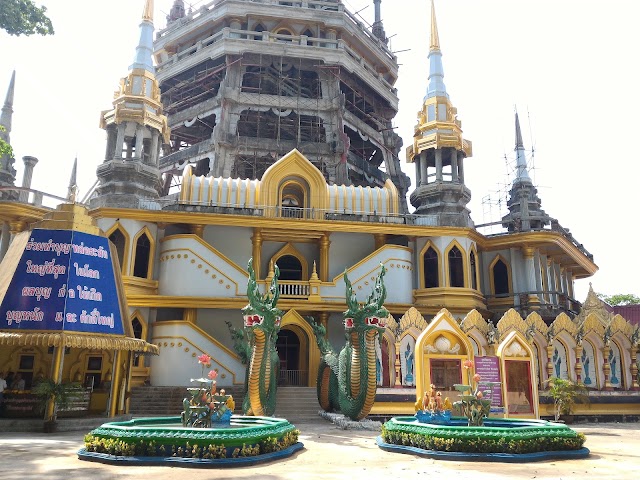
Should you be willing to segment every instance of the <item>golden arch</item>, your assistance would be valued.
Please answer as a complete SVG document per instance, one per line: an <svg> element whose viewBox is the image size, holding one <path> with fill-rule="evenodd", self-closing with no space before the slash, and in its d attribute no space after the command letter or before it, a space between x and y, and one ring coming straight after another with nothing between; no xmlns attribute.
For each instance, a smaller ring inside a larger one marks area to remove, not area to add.
<svg viewBox="0 0 640 480"><path fill-rule="evenodd" d="M473 346L467 336L462 330L456 320L447 309L442 309L420 335L416 341L415 353L416 369L416 403L420 400L424 392L428 390L431 384L430 360L433 358L439 358L456 359L461 361L469 359L473 359L474 353ZM443 336L449 341L450 345L454 346L454 340L460 347L457 351L454 347L452 352L433 352L432 345L439 336ZM462 379L462 383L467 383L466 375L461 375Z"/></svg>
<svg viewBox="0 0 640 480"><path fill-rule="evenodd" d="M523 334L516 330L510 332L497 348L497 355L500 360L500 369L502 373L502 383L501 387L504 406L507 410L509 417L530 417L539 418L538 392L534 361L535 358L531 347ZM529 403L532 411L531 413L519 413L510 409L510 405L518 402L513 391L509 391L509 387L507 379L507 367L506 360L527 362L528 364L530 395Z"/></svg>
<svg viewBox="0 0 640 480"><path fill-rule="evenodd" d="M469 286L469 269L468 264L469 262L467 252L458 241L454 239L449 244L445 249L443 257L446 263L445 274L445 284L442 286L450 287L451 278L450 277L449 252L456 246L460 252L462 260L463 280L463 284L462 288Z"/></svg>
<svg viewBox="0 0 640 480"><path fill-rule="evenodd" d="M420 286L421 290L426 288L425 280L424 263L424 256L428 249L431 248L433 249L437 256L438 264L438 286L442 288L442 254L433 242L429 239L425 244L421 250L419 256L419 262Z"/></svg>
<svg viewBox="0 0 640 480"><path fill-rule="evenodd" d="M509 294L513 293L512 278L511 267L510 263L502 255L498 254L492 261L489 266L490 290L492 295L496 295L495 288L494 268L498 261L502 261L505 265L507 270L508 282L508 292Z"/></svg>
<svg viewBox="0 0 640 480"><path fill-rule="evenodd" d="M316 210L316 215L322 215L322 211L326 209L327 203L327 185L323 174L304 156L296 148L268 168L261 178L260 189L257 202L260 206L267 207L279 204L280 196L280 186L287 180L291 178L303 178L308 184L308 201L307 208ZM275 215L272 209L266 208L271 216Z"/></svg>
<svg viewBox="0 0 640 480"><path fill-rule="evenodd" d="M307 281L309 277L308 263L306 259L291 243L288 243L283 247L271 257L271 261L273 264L277 264L277 260L284 256L292 256L299 260L301 265L302 271L302 281Z"/></svg>
<svg viewBox="0 0 640 480"><path fill-rule="evenodd" d="M300 342L300 353L307 352L304 362L301 354L301 364L307 366L308 370L308 386L312 387L316 385L316 376L320 362L320 352L315 341L315 335L310 325L299 313L292 309L287 312L282 318L281 324L281 328L285 328L293 332L297 335Z"/></svg>
<svg viewBox="0 0 640 480"><path fill-rule="evenodd" d="M127 231L118 220L105 234L108 239L114 232L118 231L124 236L124 241L123 257L120 261L122 275L127 275L129 262L130 237Z"/></svg>
<svg viewBox="0 0 640 480"><path fill-rule="evenodd" d="M133 263L132 261L132 268L130 274L133 275L133 271L135 268L135 261L137 248L137 244L142 235L146 235L149 241L150 245L149 258L147 268L147 275L143 278L149 279L153 279L153 269L156 245L156 241L154 236L146 225L135 235L132 244L133 249L132 254Z"/></svg>

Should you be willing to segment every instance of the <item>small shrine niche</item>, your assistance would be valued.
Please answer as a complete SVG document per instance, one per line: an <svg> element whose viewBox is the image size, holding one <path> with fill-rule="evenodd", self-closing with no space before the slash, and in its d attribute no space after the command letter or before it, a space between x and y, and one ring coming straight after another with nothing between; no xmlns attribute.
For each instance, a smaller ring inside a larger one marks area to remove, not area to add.
<svg viewBox="0 0 640 480"><path fill-rule="evenodd" d="M497 354L500 360L502 375L502 393L506 417L539 418L538 405L538 392L535 369L535 357L531 347L524 336L519 331L511 331L498 347Z"/></svg>

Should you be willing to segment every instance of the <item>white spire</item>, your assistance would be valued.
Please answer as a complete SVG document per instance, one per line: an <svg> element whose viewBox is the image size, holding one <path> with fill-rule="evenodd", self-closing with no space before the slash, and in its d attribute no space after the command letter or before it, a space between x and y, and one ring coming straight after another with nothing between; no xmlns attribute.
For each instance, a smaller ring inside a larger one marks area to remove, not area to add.
<svg viewBox="0 0 640 480"><path fill-rule="evenodd" d="M429 82L425 99L433 97L442 97L449 98L444 82L444 72L442 62L442 53L440 49L439 37L436 20L435 11L434 0L431 0L431 24L430 47L428 56L430 65L429 72Z"/></svg>
<svg viewBox="0 0 640 480"><path fill-rule="evenodd" d="M515 116L516 140L516 144L515 148L516 156L517 167L516 176L515 182L521 181L526 181L531 182L527 169L526 155L522 137L518 114L516 111Z"/></svg>
<svg viewBox="0 0 640 480"><path fill-rule="evenodd" d="M135 56L134 62L130 67L130 71L134 69L143 69L155 74L155 68L153 64L153 34L154 30L153 17L153 8L154 4L153 0L145 0L145 4L142 21L140 25L140 37Z"/></svg>

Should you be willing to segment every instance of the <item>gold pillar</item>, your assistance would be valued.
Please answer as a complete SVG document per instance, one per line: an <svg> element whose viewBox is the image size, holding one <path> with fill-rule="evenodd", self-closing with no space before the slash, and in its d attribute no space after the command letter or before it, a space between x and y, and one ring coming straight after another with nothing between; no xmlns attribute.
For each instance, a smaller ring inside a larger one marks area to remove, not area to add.
<svg viewBox="0 0 640 480"><path fill-rule="evenodd" d="M395 344L395 363L394 367L395 371L395 377L394 388L402 388L401 379L401 374L400 345L400 341L399 336L397 334ZM419 361L423 361L421 357Z"/></svg>
<svg viewBox="0 0 640 480"><path fill-rule="evenodd" d="M328 322L329 318L329 312L320 312L318 315L320 324L324 326L325 328L325 337L328 337L329 331L329 326Z"/></svg>
<svg viewBox="0 0 640 480"><path fill-rule="evenodd" d="M640 385L638 381L638 374L637 355L638 345L632 345L630 350L631 356L631 364L632 384L630 390L640 390Z"/></svg>
<svg viewBox="0 0 640 480"><path fill-rule="evenodd" d="M329 241L330 234L325 232L322 236L319 242L320 252L320 270L319 274L320 280L324 282L328 281L329 273L329 259L330 239Z"/></svg>
<svg viewBox="0 0 640 480"><path fill-rule="evenodd" d="M111 387L110 400L109 417L115 417L117 413L118 409L120 384L121 383L122 373L120 364L121 352L119 349L114 352L114 356L112 368L112 383Z"/></svg>
<svg viewBox="0 0 640 480"><path fill-rule="evenodd" d="M59 345L54 347L54 356L51 371L51 378L54 383L58 384L62 382L62 378L65 346L62 340ZM46 410L46 416L45 420L49 420L54 419L55 413L55 398L51 398L47 401Z"/></svg>
<svg viewBox="0 0 640 480"><path fill-rule="evenodd" d="M574 350L575 352L576 360L574 368L576 376L576 383L582 383L582 373L583 367L581 359L583 351L582 345L577 345Z"/></svg>
<svg viewBox="0 0 640 480"><path fill-rule="evenodd" d="M192 234L195 235L200 238L203 238L203 236L205 225L197 224L193 224L189 226L189 227Z"/></svg>
<svg viewBox="0 0 640 480"><path fill-rule="evenodd" d="M24 231L27 225L24 221L14 220L9 222L10 236L10 242L11 244L13 240L15 236L23 231Z"/></svg>
<svg viewBox="0 0 640 480"><path fill-rule="evenodd" d="M381 248L385 245L386 245L386 239L387 235L382 233L376 233L372 235L374 235L375 245L375 250L377 250Z"/></svg>
<svg viewBox="0 0 640 480"><path fill-rule="evenodd" d="M553 365L552 360L554 349L550 342L546 347L547 349L547 370L548 378L554 377L553 376Z"/></svg>
<svg viewBox="0 0 640 480"><path fill-rule="evenodd" d="M128 369L126 375L125 400L124 409L123 413L129 413L130 405L130 401L132 386L132 375L134 356L134 351L129 351L128 354L128 363L127 361Z"/></svg>
<svg viewBox="0 0 640 480"><path fill-rule="evenodd" d="M197 324L197 309L189 308L183 310L183 321L195 325Z"/></svg>
<svg viewBox="0 0 640 480"><path fill-rule="evenodd" d="M261 229L257 228L254 228L254 232L252 238L252 250L253 268L257 279L261 278L260 266L261 264L261 251L263 239Z"/></svg>
<svg viewBox="0 0 640 480"><path fill-rule="evenodd" d="M603 390L613 390L613 386L610 382L610 374L611 368L609 363L609 359L608 359L610 351L610 346L606 345L603 348L603 367L604 379L605 381Z"/></svg>

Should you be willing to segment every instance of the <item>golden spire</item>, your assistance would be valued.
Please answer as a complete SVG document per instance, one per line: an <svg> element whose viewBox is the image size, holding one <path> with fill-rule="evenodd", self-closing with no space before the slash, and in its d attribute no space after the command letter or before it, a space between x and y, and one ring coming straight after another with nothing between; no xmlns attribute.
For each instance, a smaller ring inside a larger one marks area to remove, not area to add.
<svg viewBox="0 0 640 480"><path fill-rule="evenodd" d="M152 0L145 0L145 5L143 13L143 21L149 21L153 23L153 19L154 1Z"/></svg>
<svg viewBox="0 0 640 480"><path fill-rule="evenodd" d="M440 50L439 39L436 18L435 11L434 0L431 0L431 26L430 47L430 51L436 50Z"/></svg>

